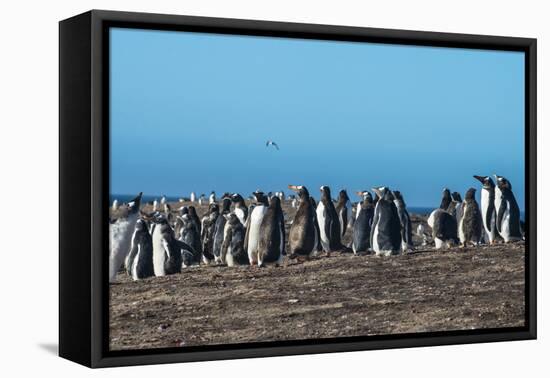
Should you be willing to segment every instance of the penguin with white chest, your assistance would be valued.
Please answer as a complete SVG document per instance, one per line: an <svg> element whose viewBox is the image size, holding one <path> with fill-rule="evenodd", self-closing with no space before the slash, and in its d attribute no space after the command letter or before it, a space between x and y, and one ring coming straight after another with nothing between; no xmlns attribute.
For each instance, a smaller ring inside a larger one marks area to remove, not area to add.
<svg viewBox="0 0 550 378"><path fill-rule="evenodd" d="M246 232L245 242L245 246L249 259L250 265L256 265L258 262L258 250L261 233L260 229L263 218L267 211L269 205L267 196L262 191L257 191L253 193L253 195L255 201L253 209L249 213Z"/></svg>
<svg viewBox="0 0 550 378"><path fill-rule="evenodd" d="M244 226L238 218L236 214L229 214L224 216L227 218L224 231L224 238L222 246L221 259L223 263L230 267L241 265L249 265L248 255L244 248L244 241L246 232Z"/></svg>
<svg viewBox="0 0 550 378"><path fill-rule="evenodd" d="M192 264L195 265L200 263L202 255L202 248L200 235L197 229L195 222L191 217L190 214L185 214L178 219L181 221L181 226L180 235L178 239L183 242L187 245L191 247L193 253L193 257Z"/></svg>
<svg viewBox="0 0 550 378"><path fill-rule="evenodd" d="M283 257L285 254L285 228L284 217L279 196L272 196L269 201L269 205L262 219L260 230L260 238L258 244L258 266L261 267L271 264L278 266L282 263Z"/></svg>
<svg viewBox="0 0 550 378"><path fill-rule="evenodd" d="M482 221L486 236L486 241L490 244L494 244L498 236L496 221L497 218L495 204L495 184L490 176L483 176L473 175L474 178L481 182L482 186L481 193L481 202L480 200Z"/></svg>
<svg viewBox="0 0 550 378"><path fill-rule="evenodd" d="M351 223L352 213L352 209L351 202L346 191L347 190L340 190L338 200L336 205L336 209L339 219L341 230L341 238L344 237L348 227Z"/></svg>
<svg viewBox="0 0 550 378"><path fill-rule="evenodd" d="M471 243L477 245L481 242L482 222L482 217L475 196L476 189L471 188L466 192L464 202L463 200L462 216L458 225L458 234L462 246L466 246Z"/></svg>
<svg viewBox="0 0 550 378"><path fill-rule="evenodd" d="M126 259L125 265L128 274L135 280L145 279L154 275L153 262L153 252L152 239L149 233L147 224L145 220L139 219L136 224L132 239L130 251Z"/></svg>
<svg viewBox="0 0 550 378"><path fill-rule="evenodd" d="M379 187L372 190L379 195L379 199L376 205L371 231L371 246L377 256L387 256L399 254L401 250L401 226L397 209L392 192L386 187Z"/></svg>
<svg viewBox="0 0 550 378"><path fill-rule="evenodd" d="M404 252L414 249L412 237L412 223L408 212L406 206L404 199L400 191L393 191L394 198L394 202L396 206L401 226L402 250Z"/></svg>
<svg viewBox="0 0 550 378"><path fill-rule="evenodd" d="M235 193L231 195L231 200L234 204L234 209L233 211L243 226L245 225L247 220L248 214L248 209L246 206L244 199L240 194L236 193Z"/></svg>
<svg viewBox="0 0 550 378"><path fill-rule="evenodd" d="M357 208L358 217L357 215L353 228L352 249L355 254L364 253L368 253L371 247L370 242L370 237L375 208L372 196L368 191L364 191L356 193L363 199L358 205Z"/></svg>
<svg viewBox="0 0 550 378"><path fill-rule="evenodd" d="M495 175L496 181L495 195L496 223L497 231L506 243L522 240L520 212L518 204L512 191L512 185L507 179L501 176Z"/></svg>
<svg viewBox="0 0 550 378"><path fill-rule="evenodd" d="M289 232L289 243L290 253L289 257L293 259L295 258L300 261L309 258L316 250L318 243L319 234L316 222L315 210L315 206L310 199L310 194L305 186L290 185L287 187L297 193L299 202L297 210Z"/></svg>
<svg viewBox="0 0 550 378"><path fill-rule="evenodd" d="M118 271L124 262L130 250L133 233L139 217L139 210L141 201L142 193L140 193L126 205L126 216L118 219L109 225L110 248L109 261L109 281L114 282Z"/></svg>
<svg viewBox="0 0 550 378"><path fill-rule="evenodd" d="M213 254L214 233L215 229L216 221L219 216L219 205L216 203L212 203L209 207L208 213L203 217L201 224L201 238L203 261L207 265L211 263L215 258Z"/></svg>
<svg viewBox="0 0 550 378"><path fill-rule="evenodd" d="M427 222L432 230L432 237L434 241L436 249L440 249L446 246L451 246L455 245L459 242L457 233L458 229L457 219L455 215L448 212L447 210L452 201L452 198L446 205L446 210L442 209L443 202L447 202L448 189L444 189L442 201L440 207L431 212L428 218Z"/></svg>
<svg viewBox="0 0 550 378"><path fill-rule="evenodd" d="M324 251L328 254L333 251L337 251L343 249L343 246L341 242L341 227L337 211L332 200L329 186L321 186L320 190L321 194L321 199L318 204L316 210L318 225L319 223L321 245Z"/></svg>
<svg viewBox="0 0 550 378"><path fill-rule="evenodd" d="M153 220L154 224L152 235L153 253L153 266L155 276L163 276L181 272L182 258L181 252L176 243L177 239L175 237L174 233L165 216L161 215L157 215Z"/></svg>
<svg viewBox="0 0 550 378"><path fill-rule="evenodd" d="M216 263L221 264L222 262L221 255L221 251L224 238L224 234L225 224L227 220L226 215L230 214L231 200L227 197L223 197L222 202L222 208L220 216L218 216L215 223L213 239L213 245L212 250Z"/></svg>
<svg viewBox="0 0 550 378"><path fill-rule="evenodd" d="M322 247L320 237L320 232L319 223L318 223L316 210L317 208L317 204L315 200L311 195L309 198L311 205L314 210L313 219L314 219L315 237L315 246L314 251L315 253L320 252L322 251Z"/></svg>

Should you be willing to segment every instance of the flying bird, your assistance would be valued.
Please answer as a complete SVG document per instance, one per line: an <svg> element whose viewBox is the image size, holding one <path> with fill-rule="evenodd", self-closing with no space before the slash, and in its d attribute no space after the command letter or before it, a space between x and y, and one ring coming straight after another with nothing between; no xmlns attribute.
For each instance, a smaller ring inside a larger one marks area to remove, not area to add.
<svg viewBox="0 0 550 378"><path fill-rule="evenodd" d="M274 142L270 140L269 139L266 143L266 147L269 147L270 145L274 146L278 151L279 149L278 145Z"/></svg>

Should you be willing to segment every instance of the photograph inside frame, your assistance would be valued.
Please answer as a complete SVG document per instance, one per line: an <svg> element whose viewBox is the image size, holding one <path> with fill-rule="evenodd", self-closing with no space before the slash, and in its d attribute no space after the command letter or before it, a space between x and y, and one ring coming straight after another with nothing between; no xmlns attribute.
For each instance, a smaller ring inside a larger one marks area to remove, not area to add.
<svg viewBox="0 0 550 378"><path fill-rule="evenodd" d="M525 325L525 232L525 56L524 52L120 28L109 29L109 195L109 296L109 347L112 351L281 341L521 327Z"/></svg>

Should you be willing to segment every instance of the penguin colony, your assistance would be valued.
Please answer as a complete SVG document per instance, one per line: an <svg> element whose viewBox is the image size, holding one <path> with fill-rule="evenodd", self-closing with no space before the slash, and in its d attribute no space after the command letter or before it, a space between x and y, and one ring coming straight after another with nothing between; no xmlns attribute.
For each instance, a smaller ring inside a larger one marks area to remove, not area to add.
<svg viewBox="0 0 550 378"><path fill-rule="evenodd" d="M257 190L249 198L249 207L239 193L224 193L218 203L214 191L209 195L207 213L200 220L194 205L180 207L174 215L164 196L159 203L155 200L152 214L140 210L142 193L126 204L113 203L112 209L119 211L119 218L110 222L110 282L114 281L121 266L135 280L178 273L184 268L201 264L225 265L230 267L242 265L281 266L284 257L302 262L323 251L327 256L334 251L389 256L414 251L412 223L402 193L384 186L372 188L373 193L366 191L355 192L360 200L354 207L346 191L341 189L336 200L332 198L329 186L320 187L320 200L318 204L303 185L288 185L295 194L285 197L283 192L267 193ZM519 208L514 196L511 183L504 177L495 175L496 184L490 176L474 176L481 184L480 205L475 198L476 188L467 189L463 200L459 193L444 189L439 207L429 214L427 223L431 230L431 236L421 222L416 229L417 236L421 238L423 246L433 243L436 249L458 245L462 247L502 242L509 243L524 239ZM296 211L289 233L285 234L285 216L281 204L287 200ZM198 199L192 192L191 203L207 204L203 193ZM347 232L351 233L351 243L348 247L341 242Z"/></svg>

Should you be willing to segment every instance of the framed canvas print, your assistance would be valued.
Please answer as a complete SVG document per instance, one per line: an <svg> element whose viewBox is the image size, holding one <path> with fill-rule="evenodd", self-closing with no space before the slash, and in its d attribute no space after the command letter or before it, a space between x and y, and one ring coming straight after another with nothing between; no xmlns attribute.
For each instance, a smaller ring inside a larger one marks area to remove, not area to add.
<svg viewBox="0 0 550 378"><path fill-rule="evenodd" d="M161 363L528 339L536 338L536 43L535 39L102 11L92 11L60 22L60 356L91 367Z"/></svg>

